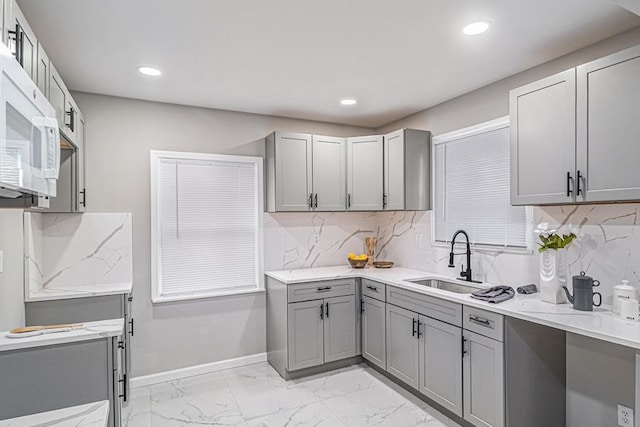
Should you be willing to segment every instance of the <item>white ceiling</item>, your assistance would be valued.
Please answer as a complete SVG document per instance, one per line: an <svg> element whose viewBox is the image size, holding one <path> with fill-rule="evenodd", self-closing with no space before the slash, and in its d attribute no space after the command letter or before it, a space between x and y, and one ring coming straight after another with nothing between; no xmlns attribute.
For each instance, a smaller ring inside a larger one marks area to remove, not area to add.
<svg viewBox="0 0 640 427"><path fill-rule="evenodd" d="M293 117L372 127L377 127L600 40L640 24L639 17L606 0L200 0L20 0L21 7L68 86L74 90L182 104ZM467 23L483 19L493 23L489 32L477 37L464 36L460 29ZM162 68L161 78L144 77L135 70L140 64ZM340 107L338 101L345 96L359 99L357 107Z"/></svg>

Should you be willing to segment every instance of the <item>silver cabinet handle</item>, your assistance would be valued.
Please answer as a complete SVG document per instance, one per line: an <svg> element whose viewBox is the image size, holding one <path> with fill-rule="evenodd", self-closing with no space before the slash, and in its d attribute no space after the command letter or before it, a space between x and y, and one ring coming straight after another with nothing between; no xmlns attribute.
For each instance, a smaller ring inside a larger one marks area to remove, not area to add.
<svg viewBox="0 0 640 427"><path fill-rule="evenodd" d="M482 326L491 327L492 329L492 322L487 319L482 318L477 316L470 316L469 319L472 322L478 324Z"/></svg>

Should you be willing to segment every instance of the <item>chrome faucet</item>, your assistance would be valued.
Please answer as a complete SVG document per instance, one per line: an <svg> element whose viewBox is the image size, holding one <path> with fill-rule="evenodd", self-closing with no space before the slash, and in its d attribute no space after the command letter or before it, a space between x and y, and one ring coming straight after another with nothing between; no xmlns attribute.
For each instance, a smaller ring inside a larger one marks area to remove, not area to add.
<svg viewBox="0 0 640 427"><path fill-rule="evenodd" d="M454 255L463 255L454 253L454 247L456 239L459 234L463 234L466 239L466 257L467 269L465 270L462 264L459 280L464 280L468 282L481 283L481 282L472 280L471 257L471 252L469 238L467 233L463 230L459 230L454 233L452 238L451 245L451 251L449 255L449 263L448 267L453 268L455 267L454 262Z"/></svg>

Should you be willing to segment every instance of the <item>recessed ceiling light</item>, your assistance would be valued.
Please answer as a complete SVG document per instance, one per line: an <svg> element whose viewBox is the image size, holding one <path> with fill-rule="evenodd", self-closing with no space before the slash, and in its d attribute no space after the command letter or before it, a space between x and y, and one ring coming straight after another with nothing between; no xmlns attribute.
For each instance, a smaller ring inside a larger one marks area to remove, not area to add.
<svg viewBox="0 0 640 427"><path fill-rule="evenodd" d="M163 73L158 69L153 67L145 66L140 66L142 67L138 67L138 71L142 74L149 76L156 77L161 75Z"/></svg>
<svg viewBox="0 0 640 427"><path fill-rule="evenodd" d="M357 100L352 98L346 98L340 100L340 104L344 106L352 106L356 104L357 104Z"/></svg>
<svg viewBox="0 0 640 427"><path fill-rule="evenodd" d="M480 21L481 22L476 22L466 25L462 30L464 34L469 35L477 35L481 34L485 32L489 29L490 24L488 22Z"/></svg>

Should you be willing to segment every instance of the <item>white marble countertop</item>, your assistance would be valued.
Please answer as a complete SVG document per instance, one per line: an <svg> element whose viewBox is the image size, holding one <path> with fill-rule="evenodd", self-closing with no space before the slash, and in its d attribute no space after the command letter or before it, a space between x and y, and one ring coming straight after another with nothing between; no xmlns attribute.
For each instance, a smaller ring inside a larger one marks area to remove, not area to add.
<svg viewBox="0 0 640 427"><path fill-rule="evenodd" d="M51 287L35 290L31 290L25 297L25 302L32 302L52 300L80 298L131 293L133 285L133 282L123 282L119 283L112 283L95 285L62 287L62 286Z"/></svg>
<svg viewBox="0 0 640 427"><path fill-rule="evenodd" d="M97 402L44 412L11 419L0 420L0 427L25 427L40 426L63 427L85 427L89 426L96 427L103 427L107 426L109 413L109 401L105 400Z"/></svg>
<svg viewBox="0 0 640 427"><path fill-rule="evenodd" d="M100 321L89 322L85 322L83 329L75 329L68 332L57 332L22 338L8 338L5 331L0 333L0 352L61 344L111 337L122 335L124 331L124 319L120 318Z"/></svg>
<svg viewBox="0 0 640 427"><path fill-rule="evenodd" d="M352 277L366 278L379 281L387 284L498 313L523 320L633 348L640 349L640 322L627 321L609 310L594 307L594 312L585 312L574 310L570 304L557 305L540 301L539 294L525 295L517 294L510 300L497 304L476 300L465 294L458 294L409 282L406 280L427 279L452 279L452 277L399 267L384 269L367 268L363 269L353 269L348 266L338 266L295 270L288 270L265 272L267 276L287 284ZM468 285L482 287L491 287L497 284L485 283Z"/></svg>

